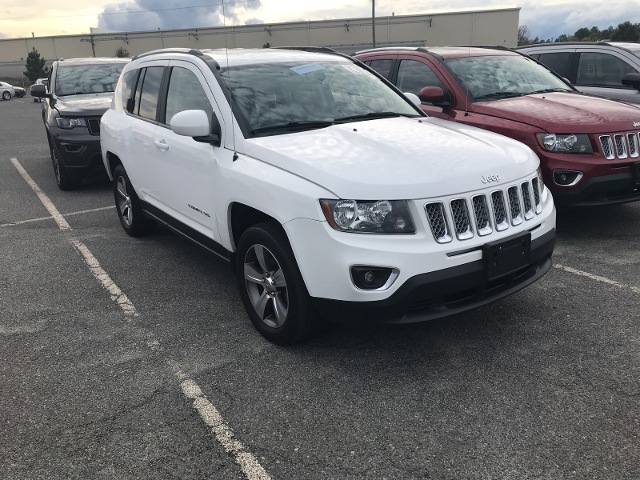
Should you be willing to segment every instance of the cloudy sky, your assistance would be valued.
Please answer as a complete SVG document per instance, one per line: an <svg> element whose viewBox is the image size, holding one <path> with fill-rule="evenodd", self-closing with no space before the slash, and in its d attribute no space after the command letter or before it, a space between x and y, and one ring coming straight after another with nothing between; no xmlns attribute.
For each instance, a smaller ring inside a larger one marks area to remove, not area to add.
<svg viewBox="0 0 640 480"><path fill-rule="evenodd" d="M250 23L271 23L301 20L314 20L371 16L372 0L305 0L298 3L293 0L223 0L191 0L126 0L118 2L103 0L60 1L42 0L3 0L0 9L0 38L8 38L88 33L91 27L123 31L135 31L188 28L222 25L242 25ZM572 35L578 28L595 26L602 29L628 21L640 24L640 0L521 0L510 3L505 0L375 0L376 16L411 14L470 9L505 7L520 7L520 25L526 25L531 36L543 39L554 38L564 33Z"/></svg>

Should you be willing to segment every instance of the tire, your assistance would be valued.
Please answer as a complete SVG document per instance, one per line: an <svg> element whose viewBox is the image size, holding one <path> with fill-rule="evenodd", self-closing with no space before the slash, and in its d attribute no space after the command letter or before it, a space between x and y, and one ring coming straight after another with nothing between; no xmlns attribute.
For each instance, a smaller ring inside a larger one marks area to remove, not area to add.
<svg viewBox="0 0 640 480"><path fill-rule="evenodd" d="M2 94L2 99L5 100L10 100L11 98L11 93L8 91L4 91Z"/></svg>
<svg viewBox="0 0 640 480"><path fill-rule="evenodd" d="M280 345L289 345L308 339L318 331L322 323L312 307L310 298L286 236L278 224L271 223L261 223L246 230L241 236L235 258L235 271L242 300L249 317L256 328L267 340Z"/></svg>
<svg viewBox="0 0 640 480"><path fill-rule="evenodd" d="M119 165L114 169L113 194L120 223L127 234L133 237L138 237L147 235L153 232L156 226L157 222L152 219L146 218L141 207L140 201L135 191L123 166Z"/></svg>
<svg viewBox="0 0 640 480"><path fill-rule="evenodd" d="M52 145L50 141L50 150L54 173L59 190L67 191L75 189L79 187L81 183L80 179L70 175L65 167L61 162L59 153L54 145Z"/></svg>

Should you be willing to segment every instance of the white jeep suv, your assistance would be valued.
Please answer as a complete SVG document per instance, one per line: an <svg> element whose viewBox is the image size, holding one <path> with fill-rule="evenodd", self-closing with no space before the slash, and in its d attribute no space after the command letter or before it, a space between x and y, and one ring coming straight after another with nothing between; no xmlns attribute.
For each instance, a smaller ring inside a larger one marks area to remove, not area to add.
<svg viewBox="0 0 640 480"><path fill-rule="evenodd" d="M541 181L538 158L528 147L511 139L471 127L426 116L388 82L357 61L326 49L282 49L218 50L165 49L138 55L123 69L111 107L102 117L101 146L105 167L113 181L118 216L125 231L134 237L150 233L158 221L233 264L246 312L260 333L274 343L289 344L311 336L324 321L417 322L462 312L509 295L539 279L550 269L555 237L556 214L552 197Z"/></svg>

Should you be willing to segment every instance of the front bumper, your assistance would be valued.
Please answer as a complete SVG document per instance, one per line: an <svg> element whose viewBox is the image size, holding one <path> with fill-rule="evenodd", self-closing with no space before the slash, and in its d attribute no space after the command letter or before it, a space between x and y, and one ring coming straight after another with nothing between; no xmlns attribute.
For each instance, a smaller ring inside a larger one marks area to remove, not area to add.
<svg viewBox="0 0 640 480"><path fill-rule="evenodd" d="M50 127L50 137L60 157L60 161L70 175L78 178L94 176L104 172L104 166L102 160L100 145L100 136L90 134L87 128L76 128L68 130L61 129L57 127Z"/></svg>
<svg viewBox="0 0 640 480"><path fill-rule="evenodd" d="M487 281L484 261L480 260L438 271L417 275L409 279L388 299L372 302L353 302L314 298L314 304L319 313L330 321L349 323L367 322L374 323L412 323L431 320L456 314L482 306L510 295L531 284L543 276L551 268L552 262L551 258L555 243L555 229L532 241L530 263L518 271L492 281Z"/></svg>

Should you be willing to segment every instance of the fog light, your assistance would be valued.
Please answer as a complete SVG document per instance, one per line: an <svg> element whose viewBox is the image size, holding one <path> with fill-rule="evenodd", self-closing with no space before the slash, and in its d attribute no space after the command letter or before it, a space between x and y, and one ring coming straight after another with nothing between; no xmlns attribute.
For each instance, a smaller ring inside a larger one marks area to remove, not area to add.
<svg viewBox="0 0 640 480"><path fill-rule="evenodd" d="M564 186L572 186L578 183L583 176L582 172L577 171L565 170L554 170L553 175L554 181L557 185Z"/></svg>
<svg viewBox="0 0 640 480"><path fill-rule="evenodd" d="M364 290L373 290L377 289L388 288L398 276L398 270L393 268L362 266L353 266L351 270L352 281L357 288Z"/></svg>

